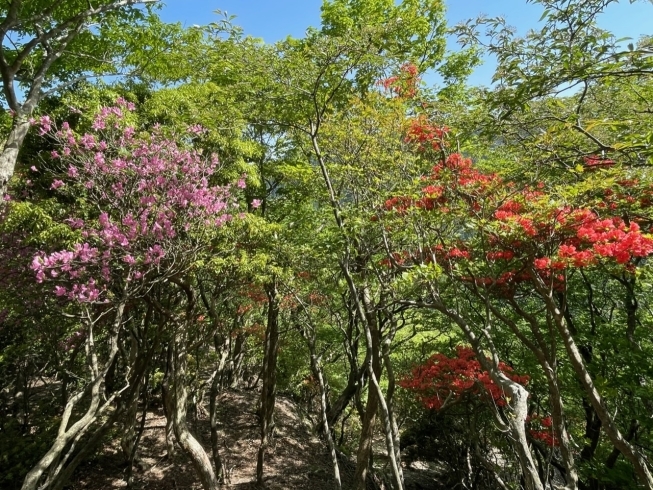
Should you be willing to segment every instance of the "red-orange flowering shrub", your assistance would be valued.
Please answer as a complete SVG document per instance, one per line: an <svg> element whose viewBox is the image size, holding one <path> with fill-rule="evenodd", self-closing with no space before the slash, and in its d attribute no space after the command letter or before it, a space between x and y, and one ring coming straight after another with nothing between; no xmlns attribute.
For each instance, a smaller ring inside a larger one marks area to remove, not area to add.
<svg viewBox="0 0 653 490"><path fill-rule="evenodd" d="M608 261L631 268L634 259L646 257L653 253L653 239L641 228L650 229L652 223L640 211L653 203L653 190L642 187L637 179L623 179L616 182L613 189L604 189L606 206L598 206L589 200L587 205L577 207L552 205L554 198L546 193L544 183L536 189L527 186L519 192L495 174L483 172L474 167L470 160L455 152L434 166L428 176L422 177L423 186L418 197L397 196L387 200L384 205L385 211L403 216L412 211L433 211L452 215L452 220L466 220L467 231L474 225L475 233L465 232L464 237L453 235L454 242L430 248L430 253L424 257L403 253L401 258L429 262L434 255L438 259L465 259L485 262L495 275L486 277L459 276L460 280L486 285L498 285L505 295L510 288L502 287L530 280L537 275L552 281L557 289L563 285L565 279L554 275L554 271L592 266ZM427 141L437 141L437 136L430 135ZM535 276L525 273L530 269L535 271ZM476 219L470 222L467 217Z"/></svg>
<svg viewBox="0 0 653 490"><path fill-rule="evenodd" d="M466 394L473 394L492 402L501 407L507 405L502 389L493 382L488 372L482 369L471 348L458 345L456 357L450 358L442 354L435 354L424 364L414 368L410 374L399 382L400 386L415 393L418 400L427 408L439 410L447 399L457 400ZM512 380L523 385L527 384L530 376L521 376L514 373L511 367L501 361L498 368Z"/></svg>

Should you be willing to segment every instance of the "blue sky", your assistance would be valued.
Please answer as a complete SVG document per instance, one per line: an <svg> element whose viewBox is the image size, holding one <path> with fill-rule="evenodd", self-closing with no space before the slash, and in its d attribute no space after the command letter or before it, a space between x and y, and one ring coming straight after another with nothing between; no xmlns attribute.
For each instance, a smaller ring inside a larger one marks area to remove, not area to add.
<svg viewBox="0 0 653 490"><path fill-rule="evenodd" d="M241 26L246 34L261 38L268 42L273 42L289 36L301 37L308 26L319 26L321 0L163 0L165 5L159 13L165 21L172 22L178 21L187 26L196 24L203 25L218 19L213 12L218 9L236 15L235 24ZM528 3L524 0L447 0L447 19L452 25L481 14L505 17L508 23L517 28L519 33L524 33L531 28L535 28L543 10L539 5ZM635 39L644 34L653 34L653 5L647 1L642 0L631 5L627 0L623 0L618 4L611 5L601 18L600 25L621 37L629 36ZM488 84L492 73L492 62L488 61L486 66L479 68L469 82Z"/></svg>

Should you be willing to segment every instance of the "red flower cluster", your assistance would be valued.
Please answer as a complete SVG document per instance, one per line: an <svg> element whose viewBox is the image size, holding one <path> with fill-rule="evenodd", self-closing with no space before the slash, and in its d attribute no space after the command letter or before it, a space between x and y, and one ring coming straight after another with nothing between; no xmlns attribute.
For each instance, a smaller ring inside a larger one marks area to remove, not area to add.
<svg viewBox="0 0 653 490"><path fill-rule="evenodd" d="M553 260L545 257L534 260L535 268L542 269L550 268L561 269L566 266L581 267L589 266L597 263L599 259L613 259L619 264L627 264L632 258L645 257L653 253L653 240L642 233L639 225L635 222L626 223L621 217L615 217L603 219L594 211L587 209L568 210L564 209L556 213L556 220L558 225L557 234L560 239L557 255Z"/></svg>
<svg viewBox="0 0 653 490"><path fill-rule="evenodd" d="M439 151L445 146L444 139L449 130L448 126L440 126L430 123L425 116L421 115L416 118L412 119L404 141L407 143L416 143L421 151L430 148Z"/></svg>
<svg viewBox="0 0 653 490"><path fill-rule="evenodd" d="M530 427L529 433L533 439L541 441L548 446L551 447L559 446L559 440L555 435L552 428L552 419L550 416L542 417L537 414L534 414L527 417L526 422Z"/></svg>
<svg viewBox="0 0 653 490"><path fill-rule="evenodd" d="M400 386L414 392L418 400L428 409L440 409L447 398L452 397L458 399L466 394L484 396L498 406L506 406L506 401L502 389L494 383L487 372L483 371L471 347L457 346L457 357L450 358L442 354L435 354L425 364L415 367L410 375L399 382ZM528 383L529 377L514 374L511 367L501 361L498 368L512 380L523 385Z"/></svg>
<svg viewBox="0 0 653 490"><path fill-rule="evenodd" d="M643 234L637 222L626 223L622 217L601 218L596 212L586 208L572 209L567 207L558 209L552 212L540 211L534 206L530 213L519 214L524 210L520 203L510 201L500 206L494 214L494 218L506 224L504 230L514 232L521 236L525 235L535 240L537 244L549 243L558 250L551 256L536 257L532 262L537 270L555 269L561 270L567 267L586 267L596 264L601 259L611 259L620 264L627 264L632 258L645 257L653 253L653 239ZM500 256L502 252L489 251L486 257L493 258ZM523 248L524 256L528 257L528 248Z"/></svg>
<svg viewBox="0 0 653 490"><path fill-rule="evenodd" d="M435 182L450 181L448 184L454 190L462 188L467 192L474 191L477 193L481 193L487 190L490 184L498 181L496 174L482 172L474 168L471 159L465 158L459 153L453 153L448 156L446 160L433 167L430 179ZM445 175L445 171L449 171L449 175Z"/></svg>
<svg viewBox="0 0 653 490"><path fill-rule="evenodd" d="M598 168L614 166L615 161L594 155L590 155L583 158L585 167L590 170L593 170Z"/></svg>
<svg viewBox="0 0 653 490"><path fill-rule="evenodd" d="M515 255L513 251L509 250L501 250L497 251L493 251L487 252L486 256L488 260L509 260L513 259Z"/></svg>
<svg viewBox="0 0 653 490"><path fill-rule="evenodd" d="M653 220L641 211L646 207L653 205L653 186L642 185L635 177L608 182L610 187L598 190L603 199L598 202L591 201L583 207L552 207L542 183L520 190L510 190L510 198L501 192L502 188L514 189L514 184L504 182L495 174L483 172L474 167L472 161L455 152L433 167L431 173L420 180L424 183L419 197L398 196L386 201L385 210L404 215L411 210L436 211L442 214L450 213L463 220L467 216L480 219L476 232L466 232L465 236L472 239L480 233L487 238L482 250L477 251L467 244L460 244L460 237L456 237L454 242L439 248L435 246L430 252L443 259L486 259L487 272L484 277L459 277L460 280L486 287L492 286L494 293L506 297L514 297L517 284L532 280L525 272L531 267L556 290L564 290L565 283L564 275L556 271L590 266L607 261L627 266L628 271L633 269L633 259L645 257L653 254L653 238L642 231L652 229ZM416 263L429 262L430 256L423 257L409 252L400 256L404 261L409 258ZM606 217L601 209L609 208L612 215ZM602 165L614 164L610 160L600 159ZM508 262L512 271L506 272L504 266Z"/></svg>
<svg viewBox="0 0 653 490"><path fill-rule="evenodd" d="M398 97L407 98L412 98L416 96L419 82L421 80L418 75L418 69L413 63L406 63L401 66L398 74L379 81L378 85L382 86L384 89L393 93Z"/></svg>
<svg viewBox="0 0 653 490"><path fill-rule="evenodd" d="M414 206L415 200L408 197L399 196L389 199L384 203L384 207L386 211L394 211L402 214L406 212L406 210Z"/></svg>

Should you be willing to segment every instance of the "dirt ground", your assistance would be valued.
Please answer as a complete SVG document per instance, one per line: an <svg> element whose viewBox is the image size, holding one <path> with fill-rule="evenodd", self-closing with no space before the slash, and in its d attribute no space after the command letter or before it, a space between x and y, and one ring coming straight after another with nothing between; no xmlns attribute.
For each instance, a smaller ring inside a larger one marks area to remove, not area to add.
<svg viewBox="0 0 653 490"><path fill-rule="evenodd" d="M275 414L276 426L275 435L266 457L265 474L265 488L272 490L330 490L334 488L331 463L324 444L314 436L298 415L296 407L289 399L278 397ZM221 455L228 473L224 488L238 490L255 489L256 459L260 436L255 408L258 396L257 391L230 391L220 396L219 411ZM188 490L201 488L190 461L179 449L171 459L166 457L165 436L165 419L161 409L148 413L140 447L140 462L134 469L132 488L152 490ZM69 488L73 490L97 490L126 488L125 469L117 440L106 444L96 456L79 468ZM444 489L429 472L406 469L407 488L427 490ZM210 455L210 429L207 417L189 421L191 430ZM344 489L350 488L355 466L353 461L342 461L340 470Z"/></svg>

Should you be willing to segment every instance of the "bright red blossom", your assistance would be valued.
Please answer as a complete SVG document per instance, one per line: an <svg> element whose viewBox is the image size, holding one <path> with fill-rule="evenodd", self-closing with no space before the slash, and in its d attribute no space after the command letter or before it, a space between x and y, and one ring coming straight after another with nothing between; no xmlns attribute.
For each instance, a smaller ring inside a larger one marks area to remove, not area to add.
<svg viewBox="0 0 653 490"><path fill-rule="evenodd" d="M499 406L506 406L506 401L503 391L492 380L487 372L482 369L471 348L462 346L457 346L457 357L450 358L442 354L435 354L425 364L415 367L410 375L398 382L403 388L413 391L418 399L426 408L438 410L442 407L445 400L450 397L456 400L466 394L479 395L485 395L494 403ZM528 383L530 377L515 375L509 366L501 361L498 368L514 381L524 385Z"/></svg>

